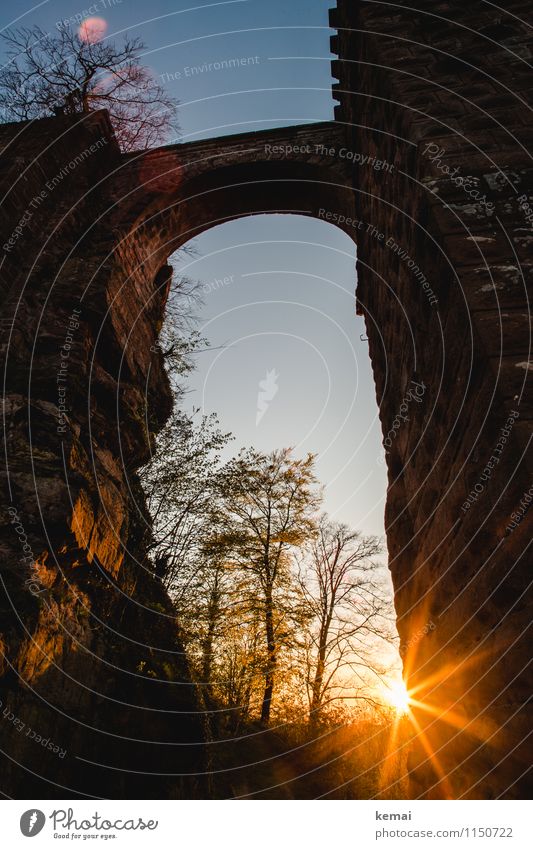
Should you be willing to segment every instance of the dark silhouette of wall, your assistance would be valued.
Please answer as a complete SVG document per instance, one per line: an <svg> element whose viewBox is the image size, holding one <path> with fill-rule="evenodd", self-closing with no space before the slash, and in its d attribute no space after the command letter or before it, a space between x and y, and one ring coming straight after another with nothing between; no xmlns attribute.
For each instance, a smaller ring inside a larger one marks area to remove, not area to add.
<svg viewBox="0 0 533 849"><path fill-rule="evenodd" d="M0 723L0 742L6 758L4 790L14 796L184 796L208 794L201 699L191 686L171 605L145 555L150 526L136 471L150 456L151 441L170 413L172 398L157 340L170 284L168 257L182 244L213 225L248 214L299 212L338 224L358 242L358 309L365 315L389 474L386 526L406 677L414 696L413 715L423 733L409 755L413 796L523 796L527 783L528 614L526 600L530 515L516 521L531 483L530 329L527 290L531 228L521 196L531 187L523 104L526 83L519 57L527 32L517 18L509 23L508 45L494 45L495 12L484 4L434 3L430 15L399 5L341 2L333 15L337 109L334 121L216 139L125 155L118 152L105 113L2 126L0 132L4 417L6 453L2 549L2 707L68 752L62 757L13 729L14 719ZM510 4L519 18L525 3Z"/></svg>
<svg viewBox="0 0 533 849"><path fill-rule="evenodd" d="M359 165L353 171L356 216L372 225L358 233L357 299L367 324L370 350L385 441L411 380L422 381L427 388L420 404L412 403L387 452L389 476L386 527L405 671L419 705L412 708L426 739L417 741L410 758L413 795L486 798L527 795L530 779L528 700L530 696L530 569L531 513L518 522L532 485L531 317L528 294L531 290L533 229L524 201L531 204L531 72L526 62L531 50L531 10L526 2L512 2L499 9L483 2L382 3L341 1L329 20L339 31L333 40L336 107L335 118L346 127L350 147L394 164L393 174Z"/></svg>

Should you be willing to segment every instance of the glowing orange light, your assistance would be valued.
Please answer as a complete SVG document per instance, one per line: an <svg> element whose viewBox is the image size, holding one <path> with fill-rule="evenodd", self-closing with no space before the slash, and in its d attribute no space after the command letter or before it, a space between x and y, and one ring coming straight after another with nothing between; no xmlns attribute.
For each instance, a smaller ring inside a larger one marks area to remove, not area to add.
<svg viewBox="0 0 533 849"><path fill-rule="evenodd" d="M100 17L89 17L82 22L78 30L78 35L81 40L87 43L96 43L102 40L106 33L108 24L107 24L106 20Z"/></svg>
<svg viewBox="0 0 533 849"><path fill-rule="evenodd" d="M392 682L387 686L384 692L385 698L398 714L404 714L409 711L410 699L409 693L403 680Z"/></svg>

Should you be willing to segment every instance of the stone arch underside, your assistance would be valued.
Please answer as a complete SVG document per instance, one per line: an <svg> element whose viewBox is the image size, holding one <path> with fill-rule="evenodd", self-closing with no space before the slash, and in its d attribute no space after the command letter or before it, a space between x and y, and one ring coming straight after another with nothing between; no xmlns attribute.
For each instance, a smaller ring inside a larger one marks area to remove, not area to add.
<svg viewBox="0 0 533 849"><path fill-rule="evenodd" d="M155 239L154 252L161 243L163 253L171 253L187 241L210 227L244 216L271 213L290 213L322 218L333 211L344 210L347 218L354 215L353 188L350 183L350 161L336 156L325 157L321 151L343 149L343 131L337 124L322 123L210 140L161 149L128 158L113 180L113 194L126 200L120 204L119 227L125 232L142 228L145 239ZM342 220L339 226L354 238L354 228Z"/></svg>
<svg viewBox="0 0 533 849"><path fill-rule="evenodd" d="M214 223L252 213L293 211L356 220L341 225L358 242L358 308L365 316L389 472L385 523L407 681L431 712L414 708L426 739L414 745L409 760L413 795L482 797L526 794L528 758L526 708L529 610L527 606L529 523L527 512L510 534L509 522L531 484L530 324L526 287L531 279L530 238L516 195L533 184L520 108L495 100L489 116L466 95L474 85L491 97L483 77L454 76L434 55L452 34L483 69L488 60L481 30L490 23L491 9L446 2L449 21L427 31L413 10L342 1L333 16L337 108L335 121L202 141L122 157L114 144L105 114L1 127L2 245L13 239L0 270L3 280L4 431L6 447L1 698L26 724L67 745L64 758L44 750L37 775L33 775L34 743L0 726L7 790L20 798L79 795L176 797L212 793L204 777L146 776L165 762L184 774L208 772L201 706L191 684L168 598L146 562L145 545L149 525L135 471L149 456L150 430L155 433L168 416L173 399L156 343L169 283L166 260L177 247ZM444 173L442 162L473 174L497 212L472 202ZM41 190L72 158L92 148L71 173L51 189L17 236L14 229ZM68 415L60 417L57 379L67 333L72 336L65 376ZM413 384L424 387L421 403L409 402L408 420L395 427L399 410ZM21 532L32 554L22 561ZM438 143L441 160L427 154ZM459 31L451 21L472 22ZM507 66L499 67L503 86Z"/></svg>

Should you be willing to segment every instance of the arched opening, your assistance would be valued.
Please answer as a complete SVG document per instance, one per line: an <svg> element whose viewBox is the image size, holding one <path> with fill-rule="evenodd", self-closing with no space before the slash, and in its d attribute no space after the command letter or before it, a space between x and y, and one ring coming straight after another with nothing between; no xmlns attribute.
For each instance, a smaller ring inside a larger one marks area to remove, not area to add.
<svg viewBox="0 0 533 849"><path fill-rule="evenodd" d="M384 535L383 519L386 479L376 395L369 357L364 318L356 314L355 289L355 243L343 231L325 222L293 215L254 216L211 228L192 242L196 252L171 256L175 277L186 276L199 281L198 332L209 339L212 349L197 355L187 404L199 407L206 413L217 412L240 446L253 438L261 449L268 450L282 444L292 444L300 452L310 451L324 457L320 478L327 484L328 509L344 521L352 521L355 513L364 532ZM274 397L263 414L257 407L260 382L273 370L278 376Z"/></svg>
<svg viewBox="0 0 533 849"><path fill-rule="evenodd" d="M508 61L508 45L497 46L491 3L473 24L468 4L454 3L458 17L427 28L407 3L392 19L387 4L339 2L329 21L334 27L335 122L215 139L123 156L113 144L108 116L102 112L2 125L2 154L7 203L2 222L5 334L4 415L9 507L4 544L2 700L10 717L1 728L6 793L23 798L64 797L66 790L88 795L182 797L201 793L206 733L186 666L170 598L146 561L144 505L137 474L149 455L150 438L164 423L173 405L157 341L168 283L167 258L180 246L217 224L261 213L297 213L351 227L358 235L358 305L369 320L367 330L385 440L394 446L388 459L387 531L406 678L420 731L410 754L410 797L527 798L530 782L528 658L531 473L531 324L526 286L530 279L530 181L523 99L508 96L517 88L516 63ZM200 126L254 127L227 108L241 99L211 97L194 104L205 113ZM299 108L315 95L300 55L262 65L296 74ZM19 731L25 724L45 740L70 741L64 762ZM514 15L514 58L527 55L528 28ZM263 98L249 90L234 92L258 108L252 117L264 120ZM294 97L295 88L267 88L270 105ZM274 423L282 383L257 425ZM471 63L437 60L451 45ZM291 111L269 113L268 123L301 119ZM321 47L306 57L316 67L329 67ZM162 773L162 763L174 763L179 750L179 772ZM363 228L353 220L352 189ZM398 49L398 32L407 38L409 49ZM255 388L251 415L261 413ZM330 78L319 84L327 100ZM297 115L327 115L312 108Z"/></svg>
<svg viewBox="0 0 533 849"><path fill-rule="evenodd" d="M194 250L171 255L175 281L187 277L199 283L198 332L211 346L194 354L195 367L180 402L188 413L217 414L222 431L230 431L235 439L221 448L224 460L232 459L241 447L251 446L265 453L291 445L295 457L316 454L316 474L325 494L319 510L365 537L383 537L386 476L379 418L364 322L355 309L355 243L345 232L325 221L288 215L251 215L207 229L193 242ZM316 636L300 621L293 645L287 636L278 648L277 671L269 730L259 723L261 678L243 657L243 633L249 625L249 611L230 589L243 579L234 563L228 587L217 586L222 608L211 633L208 663L205 656L206 624L213 586L197 570L175 560L168 586L184 619L193 673L213 718L215 776L223 764L235 795L269 794L282 769L288 771L281 794L309 796L310 789L300 775L326 758L346 756L345 769L370 773L376 794L405 779L405 750L395 751L392 766L388 745L405 705L400 703L400 660L391 627L385 636L384 620L392 615L392 587L383 550L372 579L387 598L388 606L353 641L353 655L349 655L349 639L339 644L339 651L347 653L337 665L333 655L327 659L327 672L335 674L327 691L327 706L314 723L310 707L309 671L302 666L301 641ZM249 768L259 757L279 763L253 780ZM345 778L345 771L330 770L320 789L327 793ZM306 552L291 552L295 579ZM361 746L366 739L374 739L369 758L362 757ZM291 588L285 588L288 606L299 604ZM336 614L346 627L347 609L339 609ZM355 604L354 633L362 624ZM170 553L166 543L161 549L166 567ZM301 751L296 760L291 752L297 740ZM186 614L196 604L195 623ZM234 628L235 607L240 602L237 613L239 629ZM253 637L263 639L261 623ZM165 321L172 321L179 299ZM327 756L321 740L329 736ZM351 793L363 792L356 781Z"/></svg>

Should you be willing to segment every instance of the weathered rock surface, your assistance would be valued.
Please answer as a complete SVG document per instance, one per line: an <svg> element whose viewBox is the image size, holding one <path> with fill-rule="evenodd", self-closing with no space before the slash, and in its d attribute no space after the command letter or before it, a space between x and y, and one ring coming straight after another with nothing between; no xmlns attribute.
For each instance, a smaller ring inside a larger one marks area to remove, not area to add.
<svg viewBox="0 0 533 849"><path fill-rule="evenodd" d="M533 133L524 123L531 79L520 58L528 50L527 3L516 0L506 6L508 39L489 34L503 23L489 3L438 2L430 16L404 5L340 2L334 16L338 108L335 122L228 137L122 156L115 147L105 113L95 113L81 122L58 119L0 127L2 287L6 470L3 478L1 680L4 792L18 797L86 795L171 797L206 794L204 731L169 599L147 565L144 544L151 530L135 472L149 456L151 441L172 407L169 384L156 344L168 290L167 257L191 237L224 220L261 212L302 212L340 225L358 244L358 305L366 318L389 475L385 518L406 677L420 704L412 709L423 734L409 755L413 796L521 797L528 794L530 613L528 551L531 535L531 373L529 300L531 226L522 195L533 208L533 174L526 152ZM54 754L24 732L29 728L62 749ZM475 199L453 175L459 174L480 192Z"/></svg>
<svg viewBox="0 0 533 849"><path fill-rule="evenodd" d="M3 209L1 242L8 245L3 266L4 437L7 461L2 477L2 548L0 730L3 792L18 798L87 796L164 798L205 794L204 728L170 600L146 561L144 545L151 528L135 471L149 456L150 440L172 406L168 381L156 348L160 293L155 292L152 311L134 318L128 311L128 287L116 292L110 285L109 231L96 225L105 200L98 185L120 160L105 114L99 114L78 125L57 120L2 127ZM123 351L136 352L132 368L121 360ZM28 221L10 247L13 230L26 217ZM51 180L65 168L64 183L54 187ZM153 405L150 421L146 417L147 397ZM32 211L42 192L42 204Z"/></svg>
<svg viewBox="0 0 533 849"><path fill-rule="evenodd" d="M330 23L340 31L331 44L340 59L334 63L337 120L346 124L350 148L394 166L390 169L355 165L353 179L357 216L365 223L358 236L358 305L365 319L390 472L385 521L406 676L420 704L412 709L423 733L410 756L413 795L476 798L528 796L531 792L530 699L531 617L530 568L531 512L513 528L513 517L532 485L531 299L533 220L527 221L520 196L532 201L533 171L528 153L533 136L528 105L531 101L530 42L531 11L526 2L512 2L498 10L484 3L438 2L415 9L410 2L386 5L340 0ZM420 403L410 402L402 425L386 441L413 380L426 386Z"/></svg>

